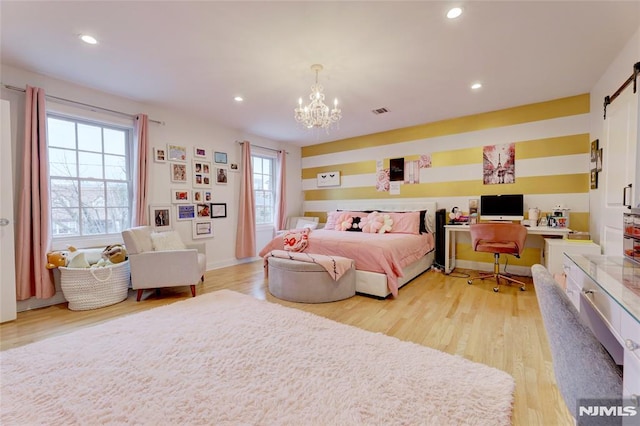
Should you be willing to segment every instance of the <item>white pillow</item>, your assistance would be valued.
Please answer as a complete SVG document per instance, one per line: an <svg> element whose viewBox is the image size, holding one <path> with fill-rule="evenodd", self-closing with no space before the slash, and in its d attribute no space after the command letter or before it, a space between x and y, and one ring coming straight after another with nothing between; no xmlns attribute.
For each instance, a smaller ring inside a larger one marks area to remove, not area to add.
<svg viewBox="0 0 640 426"><path fill-rule="evenodd" d="M435 228L433 221L433 217L430 215L430 211L427 210L424 217L425 227L428 233L434 234Z"/></svg>
<svg viewBox="0 0 640 426"><path fill-rule="evenodd" d="M318 224L316 221L305 219L298 219L295 225L294 229L299 229L308 228L312 230L317 228Z"/></svg>
<svg viewBox="0 0 640 426"><path fill-rule="evenodd" d="M186 249L186 247L182 241L177 231L168 231L166 232L152 232L150 235L152 242L153 250L158 251L179 250Z"/></svg>

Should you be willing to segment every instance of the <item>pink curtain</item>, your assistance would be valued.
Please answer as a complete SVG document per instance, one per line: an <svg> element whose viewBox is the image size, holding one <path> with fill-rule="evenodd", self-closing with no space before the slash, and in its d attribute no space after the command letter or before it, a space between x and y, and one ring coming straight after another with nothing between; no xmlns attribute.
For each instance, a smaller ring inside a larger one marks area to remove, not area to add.
<svg viewBox="0 0 640 426"><path fill-rule="evenodd" d="M148 225L146 209L148 188L148 130L148 116L144 114L136 115L135 132L137 152L138 153L135 166L134 208L132 225L137 226Z"/></svg>
<svg viewBox="0 0 640 426"><path fill-rule="evenodd" d="M282 150L277 153L277 160L279 169L278 172L278 185L276 195L276 205L277 209L276 216L276 225L278 230L282 230L285 229L287 220L286 213L287 209L286 200L286 151Z"/></svg>
<svg viewBox="0 0 640 426"><path fill-rule="evenodd" d="M22 170L17 221L16 250L16 300L24 300L33 297L44 299L56 295L52 272L46 269L46 254L51 248L49 172L47 146L45 96L44 89L27 86L25 93L25 136L22 160Z"/></svg>
<svg viewBox="0 0 640 426"><path fill-rule="evenodd" d="M251 158L251 150L249 141L244 141L242 145L242 170L240 194L237 229L236 244L236 258L240 258L254 257L256 253L255 205L253 185L253 178Z"/></svg>

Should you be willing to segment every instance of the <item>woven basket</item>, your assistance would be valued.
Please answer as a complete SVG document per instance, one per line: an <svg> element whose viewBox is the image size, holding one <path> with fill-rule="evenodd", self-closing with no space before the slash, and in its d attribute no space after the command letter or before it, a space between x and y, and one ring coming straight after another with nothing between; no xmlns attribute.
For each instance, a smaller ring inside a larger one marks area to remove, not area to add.
<svg viewBox="0 0 640 426"><path fill-rule="evenodd" d="M71 310L89 310L107 306L121 302L127 298L130 278L130 271L129 260L124 262L104 267L94 268L75 268L59 267L61 275L61 288Z"/></svg>

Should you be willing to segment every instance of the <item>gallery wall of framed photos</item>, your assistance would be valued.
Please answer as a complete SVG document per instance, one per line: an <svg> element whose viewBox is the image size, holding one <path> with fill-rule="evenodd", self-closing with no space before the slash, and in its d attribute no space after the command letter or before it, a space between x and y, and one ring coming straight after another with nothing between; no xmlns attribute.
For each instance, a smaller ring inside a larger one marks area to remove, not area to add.
<svg viewBox="0 0 640 426"><path fill-rule="evenodd" d="M225 185L229 183L230 177L228 166L229 157L226 152L217 151L203 146L190 146L178 144L168 144L164 146L157 146L152 149L154 163L168 164L169 168L167 179L167 185L169 193L169 204L154 205L149 208L150 223L157 231L172 230L174 222L190 221L192 225L192 239L210 238L214 236L213 219L227 218L227 203L215 196L215 185Z"/></svg>

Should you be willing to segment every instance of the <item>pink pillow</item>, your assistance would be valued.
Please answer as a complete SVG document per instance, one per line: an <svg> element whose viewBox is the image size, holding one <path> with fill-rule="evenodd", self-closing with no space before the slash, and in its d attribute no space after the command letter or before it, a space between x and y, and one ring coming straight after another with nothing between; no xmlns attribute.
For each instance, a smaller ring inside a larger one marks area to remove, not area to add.
<svg viewBox="0 0 640 426"><path fill-rule="evenodd" d="M349 214L351 213L342 213L337 217L336 222L335 230L342 231L346 231L347 229L351 228L353 221L353 217Z"/></svg>
<svg viewBox="0 0 640 426"><path fill-rule="evenodd" d="M290 230L283 235L284 250L287 251L299 252L304 250L308 245L308 236L311 230L308 228L304 228L302 229Z"/></svg>
<svg viewBox="0 0 640 426"><path fill-rule="evenodd" d="M335 230L336 228L336 224L337 218L341 213L342 212L335 211L331 211L327 213L327 220L324 229L329 230Z"/></svg>
<svg viewBox="0 0 640 426"><path fill-rule="evenodd" d="M362 219L361 222L362 232L371 233L383 233L391 231L393 222L389 215L390 214L382 214L378 212L371 212L367 217Z"/></svg>
<svg viewBox="0 0 640 426"><path fill-rule="evenodd" d="M392 229L389 233L399 233L416 234L420 234L420 214L419 210L414 212L392 212L388 214L393 221Z"/></svg>

